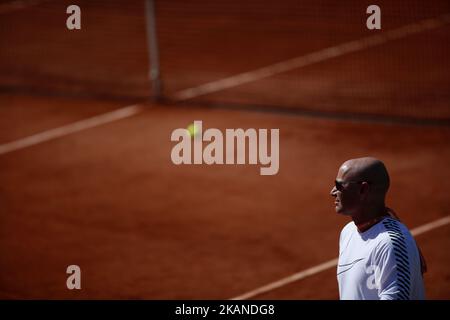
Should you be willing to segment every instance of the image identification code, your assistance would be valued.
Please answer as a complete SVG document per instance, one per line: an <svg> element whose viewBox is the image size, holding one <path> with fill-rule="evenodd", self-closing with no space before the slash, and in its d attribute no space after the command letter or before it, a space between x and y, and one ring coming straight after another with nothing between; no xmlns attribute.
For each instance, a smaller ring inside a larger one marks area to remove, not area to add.
<svg viewBox="0 0 450 320"><path fill-rule="evenodd" d="M260 305L254 304L221 304L216 308L209 306L195 306L183 304L175 308L175 315L199 315L205 318L208 314L213 313L220 315L272 315L275 313L275 309L274 305L268 305L264 304Z"/></svg>

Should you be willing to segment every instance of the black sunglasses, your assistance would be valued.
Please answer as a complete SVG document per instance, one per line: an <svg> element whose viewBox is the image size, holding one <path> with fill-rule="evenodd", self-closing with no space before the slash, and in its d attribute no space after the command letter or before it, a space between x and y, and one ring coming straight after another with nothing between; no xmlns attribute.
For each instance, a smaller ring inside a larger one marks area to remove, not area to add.
<svg viewBox="0 0 450 320"><path fill-rule="evenodd" d="M370 182L364 181L341 181L335 180L335 187L338 191L342 191L346 188L344 188L344 184L349 184L354 183L359 184L365 182L369 184L370 184Z"/></svg>

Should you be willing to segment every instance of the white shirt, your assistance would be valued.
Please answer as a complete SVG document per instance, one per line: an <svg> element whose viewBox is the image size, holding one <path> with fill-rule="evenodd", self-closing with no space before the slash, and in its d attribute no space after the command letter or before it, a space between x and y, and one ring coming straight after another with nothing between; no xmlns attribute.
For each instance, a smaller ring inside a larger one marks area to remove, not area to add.
<svg viewBox="0 0 450 320"><path fill-rule="evenodd" d="M339 251L340 251L337 271L340 299L345 300L384 300L411 299L416 300L425 299L424 287L420 264L420 258L416 243L406 226L394 219L387 217L361 234L353 222L348 223L343 229L340 236Z"/></svg>

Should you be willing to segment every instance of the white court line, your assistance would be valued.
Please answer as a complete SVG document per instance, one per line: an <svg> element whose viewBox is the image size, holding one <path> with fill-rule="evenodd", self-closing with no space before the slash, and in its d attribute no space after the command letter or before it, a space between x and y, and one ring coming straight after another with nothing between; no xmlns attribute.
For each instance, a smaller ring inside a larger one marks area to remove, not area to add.
<svg viewBox="0 0 450 320"><path fill-rule="evenodd" d="M449 216L442 218L429 223L418 227L410 231L413 236L417 236L423 233L427 232L431 230L450 223L450 216Z"/></svg>
<svg viewBox="0 0 450 320"><path fill-rule="evenodd" d="M98 126L132 116L142 111L143 107L140 105L133 105L125 107L113 111L76 122L63 126L29 136L28 137L0 145L0 155L31 146L70 134Z"/></svg>
<svg viewBox="0 0 450 320"><path fill-rule="evenodd" d="M307 66L333 58L379 45L387 42L391 40L399 39L410 35L440 27L450 23L450 12L435 18L423 20L416 23L406 25L383 33L344 43L281 62L219 80L210 82L199 86L182 90L174 94L172 98L177 101L181 101L186 100L211 93L227 89L275 75L281 73Z"/></svg>
<svg viewBox="0 0 450 320"><path fill-rule="evenodd" d="M230 299L231 300L243 300L248 299L279 288L289 284L313 275L334 267L338 264L338 259L336 258L299 272L266 285L243 294ZM418 227L410 231L413 236L416 236L431 230L450 223L450 215Z"/></svg>

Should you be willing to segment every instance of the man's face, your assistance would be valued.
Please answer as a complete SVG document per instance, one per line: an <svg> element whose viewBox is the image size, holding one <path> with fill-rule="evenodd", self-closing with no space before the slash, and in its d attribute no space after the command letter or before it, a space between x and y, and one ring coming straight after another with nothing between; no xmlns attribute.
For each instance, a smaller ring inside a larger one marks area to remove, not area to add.
<svg viewBox="0 0 450 320"><path fill-rule="evenodd" d="M339 170L336 178L337 184L332 189L330 193L335 199L335 209L337 213L350 216L354 215L357 211L359 207L360 201L359 191L360 185L351 179L350 167L344 163Z"/></svg>

